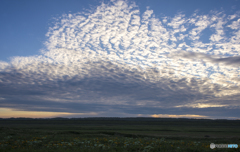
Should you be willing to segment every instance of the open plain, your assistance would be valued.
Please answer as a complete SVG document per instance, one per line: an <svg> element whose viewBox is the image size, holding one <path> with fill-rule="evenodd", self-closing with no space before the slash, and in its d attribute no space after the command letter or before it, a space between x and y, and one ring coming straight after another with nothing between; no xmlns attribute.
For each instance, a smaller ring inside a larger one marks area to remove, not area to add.
<svg viewBox="0 0 240 152"><path fill-rule="evenodd" d="M26 151L37 152L51 152L56 151L60 152L75 151L90 151L95 152L99 151L120 152L128 151L151 152L157 151L176 152L183 152L224 151L240 151L239 147L237 148L218 148L210 149L210 143L219 144L235 144L240 145L240 120L220 120L198 119L184 119L162 118L73 118L69 119L65 118L39 119L17 118L12 118L10 119L0 119L0 152L22 152Z"/></svg>

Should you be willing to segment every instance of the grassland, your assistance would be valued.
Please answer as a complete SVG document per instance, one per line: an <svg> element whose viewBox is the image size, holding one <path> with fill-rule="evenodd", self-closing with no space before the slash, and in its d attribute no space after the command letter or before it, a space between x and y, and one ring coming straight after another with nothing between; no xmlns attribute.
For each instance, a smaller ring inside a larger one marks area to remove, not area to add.
<svg viewBox="0 0 240 152"><path fill-rule="evenodd" d="M219 151L226 152L224 151L234 152L240 151L239 147L237 148L221 148L210 149L210 143L221 144L237 144L240 146L240 120L210 120L184 119L150 118L91 118L69 119L56 118L54 119L23 119L0 119L0 152L22 152L26 151L33 152L50 152L54 151L63 152L87 151L98 152L98 151L121 152L135 151L140 152L154 151L159 152L188 152Z"/></svg>

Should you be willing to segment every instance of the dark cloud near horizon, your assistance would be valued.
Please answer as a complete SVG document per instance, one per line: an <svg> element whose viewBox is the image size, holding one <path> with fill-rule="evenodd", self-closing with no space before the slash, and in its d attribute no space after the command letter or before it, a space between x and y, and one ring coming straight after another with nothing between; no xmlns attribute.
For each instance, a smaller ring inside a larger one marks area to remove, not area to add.
<svg viewBox="0 0 240 152"><path fill-rule="evenodd" d="M17 110L27 111L46 112L59 112L80 113L89 113L93 112L98 114L97 116L101 117L102 116L108 116L106 117L112 116L116 116L120 117L124 115L128 116L129 115L137 115L139 114L148 116L156 114L169 115L195 115L206 116L206 118L220 118L235 117L239 115L240 114L239 107L219 107L197 108L168 108L160 107L146 106L124 105L116 105L98 104L76 103L58 103L58 104L47 101L43 102L40 103L42 104L33 104L29 102L25 102L25 104L18 104L18 107L14 106L15 105L9 106L11 105L4 106L4 104L1 104L1 107L11 108ZM80 116L82 115L77 115Z"/></svg>
<svg viewBox="0 0 240 152"><path fill-rule="evenodd" d="M204 80L192 78L173 78L171 74L164 76L161 70L149 69L132 68L127 65L122 65L115 62L99 60L100 61L88 63L85 71L76 72L75 75L71 75L67 72L61 76L55 77L48 72L52 71L42 69L51 69L54 67L61 66L62 69L70 67L65 65L54 65L49 63L40 63L35 67L38 72L31 71L31 65L21 69L17 69L9 66L5 71L0 73L1 80L0 85L0 97L5 99L0 99L0 106L6 108L10 108L18 110L29 111L63 112L74 113L87 113L91 112L100 113L103 115L112 111L120 113L131 114L173 114L177 115L190 114L194 114L212 116L216 115L207 109L206 111L196 108L189 108L185 111L180 108L176 108L176 106L183 105L191 105L200 100L204 100L203 104L226 104L230 105L226 99L216 97L215 93L225 89L221 86L208 83ZM231 103L238 104L233 101L240 98L236 95ZM228 116L233 116L230 110Z"/></svg>

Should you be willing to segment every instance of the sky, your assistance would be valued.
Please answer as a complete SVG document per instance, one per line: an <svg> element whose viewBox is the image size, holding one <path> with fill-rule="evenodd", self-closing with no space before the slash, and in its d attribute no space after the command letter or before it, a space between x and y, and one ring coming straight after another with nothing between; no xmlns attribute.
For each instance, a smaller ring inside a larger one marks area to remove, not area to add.
<svg viewBox="0 0 240 152"><path fill-rule="evenodd" d="M240 0L203 0L199 1L185 0L170 0L166 1L152 0L104 0L100 1L96 0L83 1L73 0L68 1L60 0L21 0L6 0L0 2L0 118L21 117L40 118L64 117L68 118L89 117L148 117L214 119L240 119Z"/></svg>

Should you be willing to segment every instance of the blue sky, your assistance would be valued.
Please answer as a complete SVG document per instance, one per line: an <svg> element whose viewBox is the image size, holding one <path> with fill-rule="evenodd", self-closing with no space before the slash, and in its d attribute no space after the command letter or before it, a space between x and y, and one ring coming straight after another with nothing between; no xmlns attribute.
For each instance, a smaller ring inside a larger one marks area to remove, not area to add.
<svg viewBox="0 0 240 152"><path fill-rule="evenodd" d="M239 0L231 1L218 0L204 1L180 1L176 0L168 1L147 1L143 0L133 1L46 1L10 1L0 1L0 18L2 23L0 27L0 48L1 52L0 61L0 117L53 117L57 116L68 117L111 116L126 117L144 116L149 117L174 117L239 119L240 97L239 85L240 85L239 73L240 55L240 4Z"/></svg>

